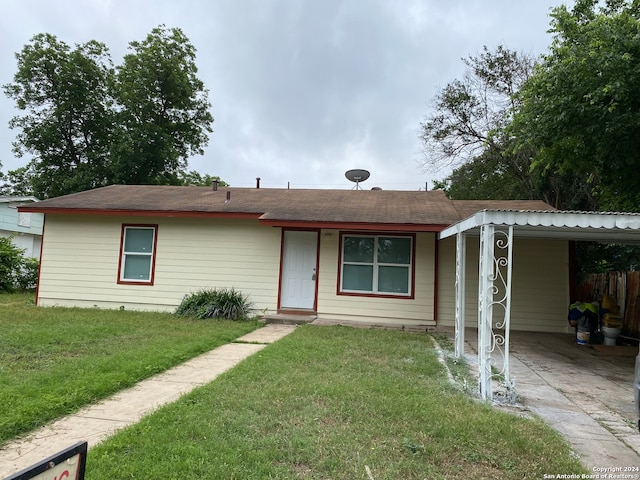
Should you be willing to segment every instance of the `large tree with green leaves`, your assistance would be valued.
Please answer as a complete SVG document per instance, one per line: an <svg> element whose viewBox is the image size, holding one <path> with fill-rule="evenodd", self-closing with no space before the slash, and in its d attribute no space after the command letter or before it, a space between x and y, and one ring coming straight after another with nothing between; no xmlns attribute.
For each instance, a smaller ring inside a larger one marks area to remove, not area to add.
<svg viewBox="0 0 640 480"><path fill-rule="evenodd" d="M540 174L559 174L581 179L588 188L587 194L592 200L592 209L640 211L640 1L608 0L604 3L593 0L577 0L572 10L563 5L552 10L551 31L554 37L551 47L521 90L521 105L510 130L522 146L535 145L537 149L532 166Z"/></svg>
<svg viewBox="0 0 640 480"><path fill-rule="evenodd" d="M18 68L13 83L4 86L5 93L16 102L17 107L26 113L11 119L10 126L19 130L13 149L19 157L25 154L33 155L33 160L29 164L27 177L33 182L30 186L35 194L46 197L93 188L104 184L114 123L113 108L113 99L108 86L113 72L107 49L103 44L93 41L72 48L51 34L38 34L17 54Z"/></svg>
<svg viewBox="0 0 640 480"><path fill-rule="evenodd" d="M203 153L213 121L206 90L202 81L197 77L196 50L181 30L159 27L152 30L143 42L130 42L131 53L125 56L123 64L117 68L115 94L120 107L117 114L116 148L110 169L112 183L178 183L178 175L186 169L189 156Z"/></svg>
<svg viewBox="0 0 640 480"><path fill-rule="evenodd" d="M513 126L513 120L522 107L521 89L530 81L536 63L531 56L515 52L500 46L493 52L485 47L483 53L464 60L467 69L463 78L449 83L436 95L431 113L421 125L425 157L424 167L437 171L444 166L454 167L445 179L435 182L436 188L443 188L452 199L541 199L553 206L563 209L586 209L594 205L585 179L564 172L547 169L533 169L532 164L538 153L537 145L518 135Z"/></svg>
<svg viewBox="0 0 640 480"><path fill-rule="evenodd" d="M515 94L530 75L534 62L530 56L512 51L500 45L495 51L491 51L485 46L482 53L462 60L467 67L462 79L457 79L449 83L437 93L432 102L429 114L421 125L421 136L425 156L424 167L438 170L447 166L458 167L472 160L489 150L499 153L505 151L503 129L510 121L517 107Z"/></svg>
<svg viewBox="0 0 640 480"><path fill-rule="evenodd" d="M538 181L530 173L531 152L513 149L513 139L504 132L519 107L518 93L521 86L530 76L535 60L529 55L512 51L500 45L493 52L485 46L482 53L462 60L467 67L463 79L457 79L449 83L437 93L432 103L430 112L421 126L421 137L424 155L423 168L438 172L445 168L453 168L452 173L443 180L436 182L436 187L445 189L450 197L458 199L527 199L540 197Z"/></svg>
<svg viewBox="0 0 640 480"><path fill-rule="evenodd" d="M24 113L13 118L10 125L19 130L13 150L19 155L29 154L33 159L24 167L8 174L15 183L11 190L26 191L45 198L84 190L114 183L141 184L180 184L180 175L185 173L189 156L203 153L213 120L209 111L208 92L198 77L195 62L195 49L180 29L161 26L154 29L142 42L130 42L130 51L120 66L114 67L107 48L103 43L92 41L72 48L49 33L36 35L16 56L18 69L13 82L4 86L4 91Z"/></svg>

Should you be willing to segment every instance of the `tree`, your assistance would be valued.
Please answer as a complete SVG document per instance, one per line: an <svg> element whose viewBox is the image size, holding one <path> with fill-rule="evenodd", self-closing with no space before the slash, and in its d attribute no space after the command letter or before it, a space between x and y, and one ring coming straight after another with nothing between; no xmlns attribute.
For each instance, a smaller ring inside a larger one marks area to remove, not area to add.
<svg viewBox="0 0 640 480"><path fill-rule="evenodd" d="M436 182L436 186L445 190L452 199L540 199L559 209L588 209L594 205L589 189L585 187L587 180L567 173L545 169L532 170L532 163L538 152L536 144L524 141L512 123L522 106L520 91L529 80L536 62L528 55L514 52L499 46L494 53L484 47L483 54L463 60L468 68L462 80L454 80L437 94L434 104L434 112L422 125L422 138L426 160L424 165L437 171L444 166L454 167L451 173L443 180Z"/></svg>
<svg viewBox="0 0 640 480"><path fill-rule="evenodd" d="M37 196L44 198L66 194L115 183L142 184L179 184L179 174L185 170L189 155L203 153L213 120L209 112L208 93L196 75L195 50L179 28L170 29L160 26L152 31L143 42L130 42L131 53L125 56L123 64L114 69L106 45L93 41L72 48L49 33L36 35L17 55L18 69L13 82L4 86L4 91L25 114L12 118L10 126L21 130L13 146L17 155L31 154L33 158L25 168L10 173L17 182L27 182L16 186L17 190L30 190Z"/></svg>
<svg viewBox="0 0 640 480"><path fill-rule="evenodd" d="M162 26L154 29L143 42L130 42L131 53L124 57L124 63L117 68L115 91L120 107L117 117L118 130L116 134L117 143L110 170L112 183L178 183L178 175L186 168L188 157L194 154L203 154L203 147L207 144L213 118L209 111L208 92L196 75L195 55L196 51L180 29L167 29Z"/></svg>
<svg viewBox="0 0 640 480"><path fill-rule="evenodd" d="M34 174L32 169L28 166L24 167L20 167L14 170L9 171L7 175L0 176L0 180L3 180L3 184L0 188L0 194L3 195L28 196L36 196L33 188L34 182Z"/></svg>
<svg viewBox="0 0 640 480"><path fill-rule="evenodd" d="M38 34L17 54L18 70L14 77L14 82L4 86L5 94L15 100L18 108L27 112L24 116L16 116L10 122L10 127L21 129L14 144L14 151L19 157L27 153L35 156L28 166L34 192L41 197L55 196L105 185L106 179L105 167L108 162L109 148L114 122L112 107L113 101L108 86L112 72L108 51L103 44L93 41L77 46L73 49L50 34Z"/></svg>
<svg viewBox="0 0 640 480"><path fill-rule="evenodd" d="M455 80L445 86L436 96L432 105L432 112L421 125L421 137L425 159L423 166L437 172L444 167L453 167L453 173L435 185L445 189L452 198L463 199L531 199L540 197L539 184L530 172L531 153L524 149L514 150L514 139L505 132L519 106L518 92L522 84L528 79L534 64L533 58L528 55L511 51L500 45L494 52L485 47L481 54L463 59L467 69L462 80Z"/></svg>
<svg viewBox="0 0 640 480"><path fill-rule="evenodd" d="M509 123L517 106L515 93L529 76L534 62L530 56L511 51L499 45L494 53L485 46L481 54L463 59L467 69L462 80L455 80L445 86L434 98L431 109L432 113L421 125L421 138L423 143L425 158L424 166L438 170L445 166L457 167L475 158L487 150L493 150L497 153L505 152L502 135L503 128Z"/></svg>
<svg viewBox="0 0 640 480"><path fill-rule="evenodd" d="M519 180L511 171L511 165L504 161L504 156L492 150L486 150L479 155L454 169L452 173L443 180L436 181L434 188L444 190L449 198L460 200L483 199L529 199Z"/></svg>
<svg viewBox="0 0 640 480"><path fill-rule="evenodd" d="M608 0L603 4L595 0L578 0L572 10L563 5L552 10L551 31L554 37L549 53L545 55L532 76L523 86L520 94L521 104L510 131L518 138L520 145L536 145L537 149L531 167L538 172L547 172L579 178L586 184L593 209L640 211L640 100L640 3L636 1Z"/></svg>
<svg viewBox="0 0 640 480"><path fill-rule="evenodd" d="M218 186L223 187L230 186L225 181L221 180L219 176L212 176L208 174L203 175L196 171L190 171L186 172L181 172L178 178L181 185L208 186L212 186L214 181L218 181Z"/></svg>

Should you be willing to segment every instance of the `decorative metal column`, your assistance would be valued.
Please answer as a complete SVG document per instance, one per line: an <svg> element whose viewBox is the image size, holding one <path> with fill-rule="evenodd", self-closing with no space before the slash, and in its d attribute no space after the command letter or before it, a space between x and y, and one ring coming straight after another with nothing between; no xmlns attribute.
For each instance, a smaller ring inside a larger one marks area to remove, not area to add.
<svg viewBox="0 0 640 480"><path fill-rule="evenodd" d="M455 286L455 358L460 358L464 355L465 313L465 297L466 265L466 236L463 232L456 235L456 261Z"/></svg>
<svg viewBox="0 0 640 480"><path fill-rule="evenodd" d="M515 392L514 382L510 379L509 356L509 337L511 305L512 251L513 239L513 227L509 226L507 230L497 230L494 225L481 225L480 236L479 284L478 309L478 347L479 391L483 400L493 401L492 379L502 377L502 384L505 389L505 395L508 401L514 400ZM497 352L502 353L501 364L496 364L492 354ZM494 322L494 306L500 307L499 312L503 315ZM494 326L499 332L494 331Z"/></svg>

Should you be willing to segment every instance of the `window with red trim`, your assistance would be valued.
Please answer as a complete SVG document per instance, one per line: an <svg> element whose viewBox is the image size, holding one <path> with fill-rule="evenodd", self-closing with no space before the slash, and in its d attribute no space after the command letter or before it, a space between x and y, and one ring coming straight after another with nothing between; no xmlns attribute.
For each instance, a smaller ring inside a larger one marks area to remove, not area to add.
<svg viewBox="0 0 640 480"><path fill-rule="evenodd" d="M412 295L413 237L407 236L373 235L365 235L347 234L342 237L340 291L346 293L354 293L407 296Z"/></svg>
<svg viewBox="0 0 640 480"><path fill-rule="evenodd" d="M155 243L157 230L157 226L123 226L122 236L119 281L123 283L130 283L151 284L153 281L153 272L155 261Z"/></svg>

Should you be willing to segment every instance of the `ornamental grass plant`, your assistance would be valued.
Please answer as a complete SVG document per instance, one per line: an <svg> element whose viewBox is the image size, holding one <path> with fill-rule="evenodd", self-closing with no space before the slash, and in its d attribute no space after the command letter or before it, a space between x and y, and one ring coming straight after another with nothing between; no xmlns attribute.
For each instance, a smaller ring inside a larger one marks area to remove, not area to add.
<svg viewBox="0 0 640 480"><path fill-rule="evenodd" d="M176 310L176 315L183 316L189 316L204 319L208 319L213 318L218 319L241 320L249 318L252 311L252 304L249 300L248 296L233 288L228 289L225 288L221 289L204 289L192 294L186 296Z"/></svg>

